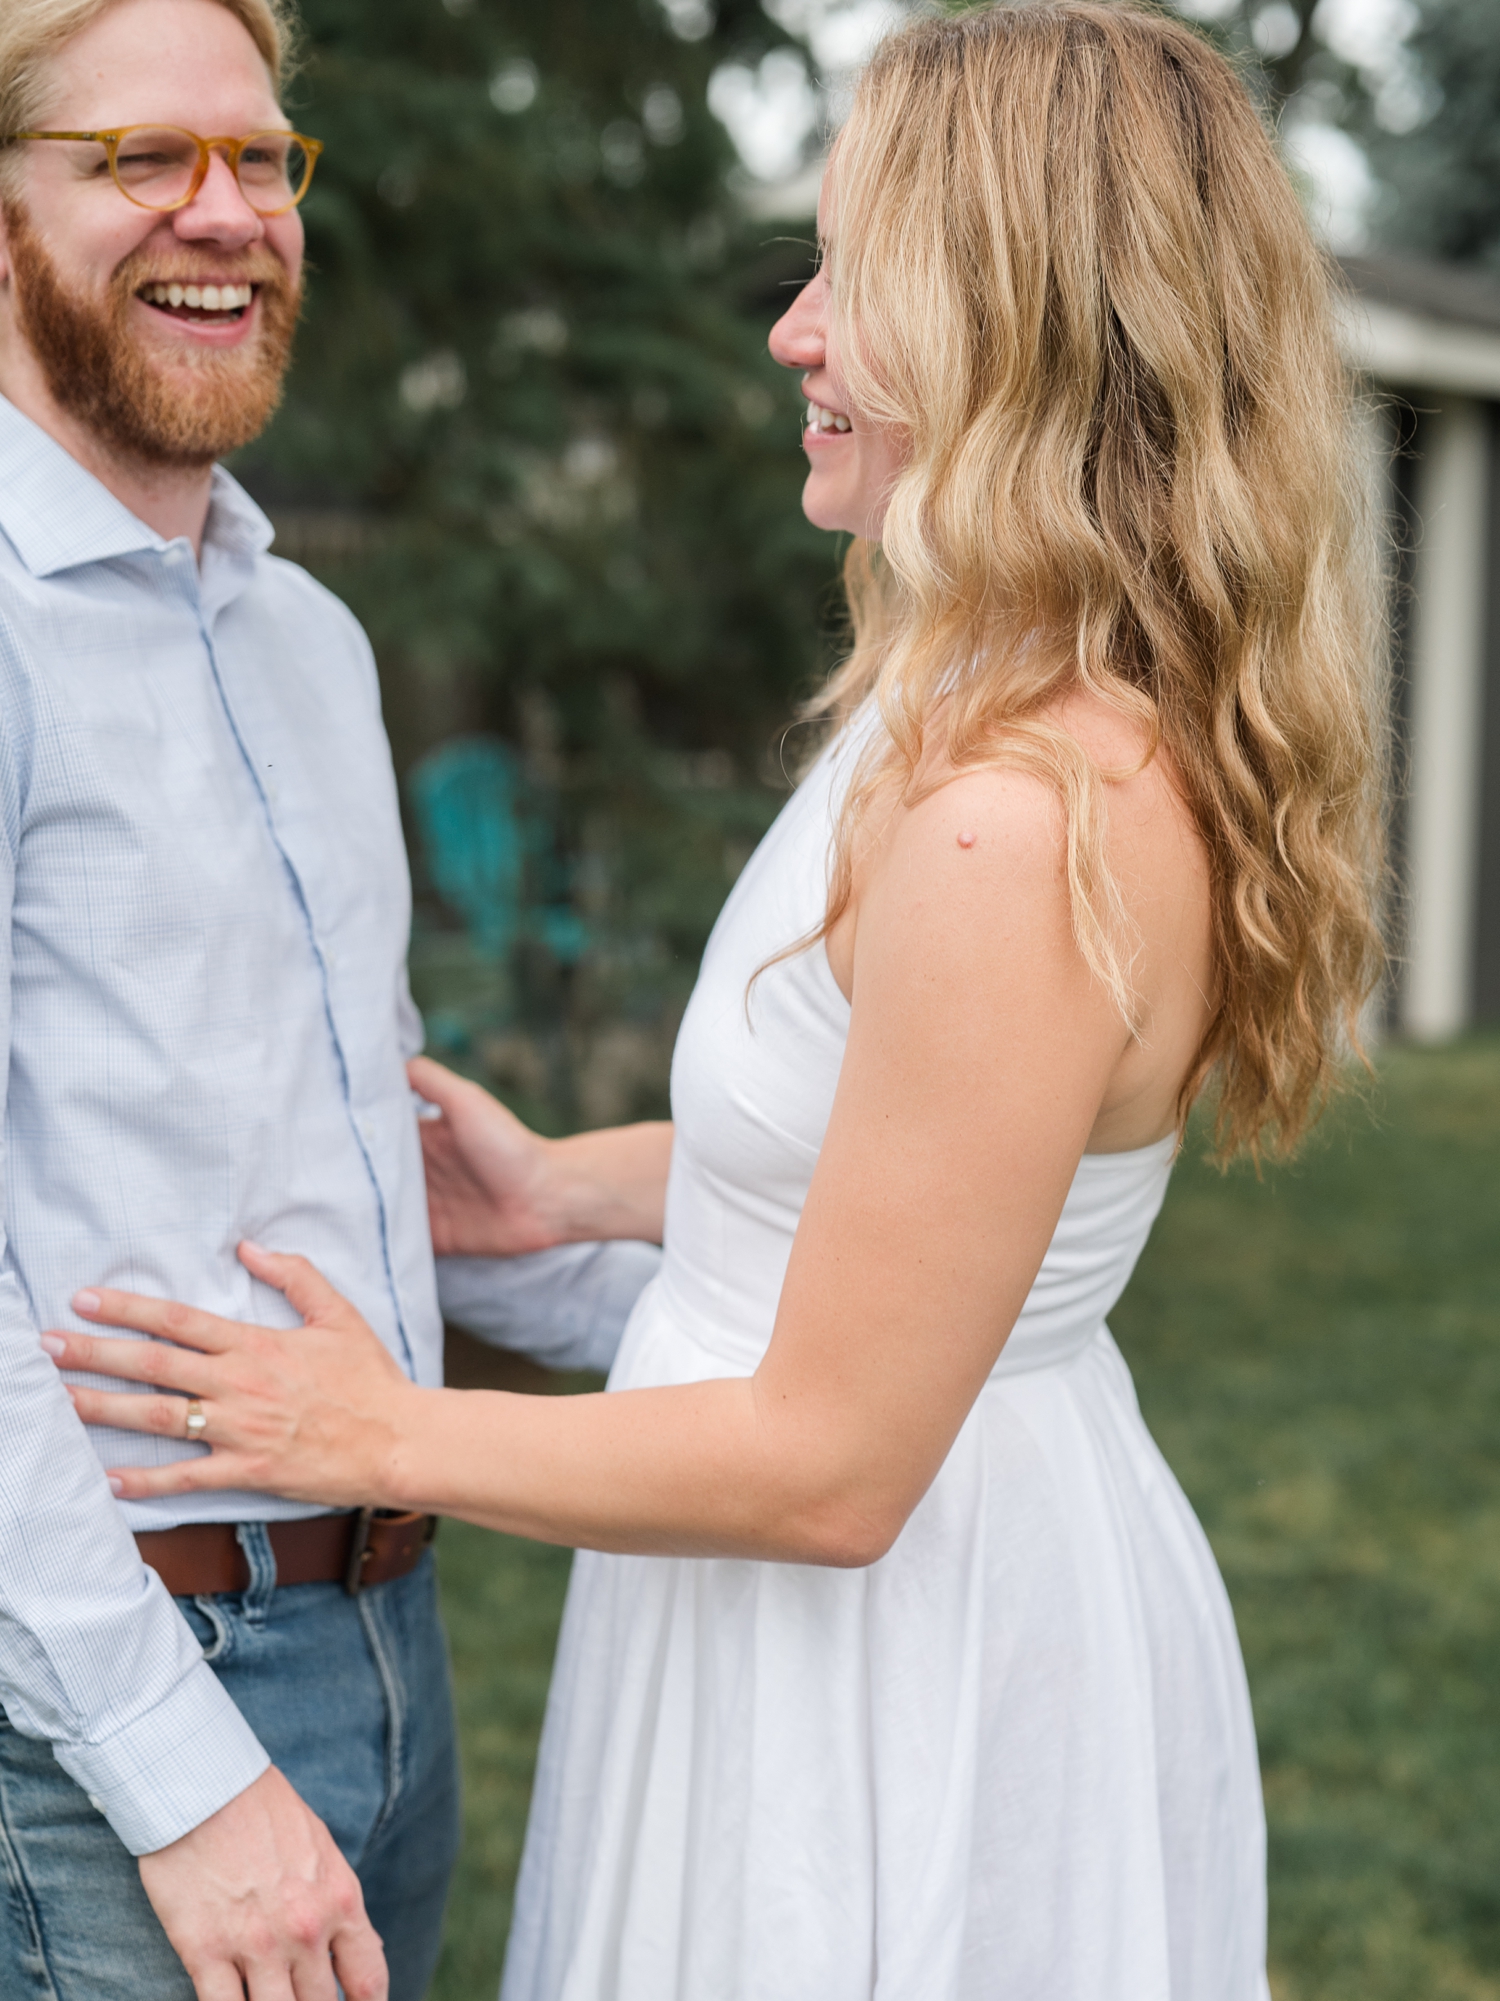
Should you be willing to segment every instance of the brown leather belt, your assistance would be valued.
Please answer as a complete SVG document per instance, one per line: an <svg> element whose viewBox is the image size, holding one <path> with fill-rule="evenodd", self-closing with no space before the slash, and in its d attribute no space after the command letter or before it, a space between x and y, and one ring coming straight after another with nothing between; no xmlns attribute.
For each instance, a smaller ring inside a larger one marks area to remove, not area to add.
<svg viewBox="0 0 1500 2001"><path fill-rule="evenodd" d="M437 1531L437 1516L368 1509L266 1524L276 1562L278 1586L340 1581L350 1595L411 1573ZM231 1524L200 1523L136 1535L135 1539L143 1561L155 1570L173 1596L208 1596L245 1591L250 1583L249 1565Z"/></svg>

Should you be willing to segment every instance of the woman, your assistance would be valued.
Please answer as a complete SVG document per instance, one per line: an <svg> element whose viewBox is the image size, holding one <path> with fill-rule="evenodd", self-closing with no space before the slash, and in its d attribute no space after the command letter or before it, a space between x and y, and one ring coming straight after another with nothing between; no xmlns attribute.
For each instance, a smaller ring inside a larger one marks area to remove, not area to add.
<svg viewBox="0 0 1500 2001"><path fill-rule="evenodd" d="M1047 0L919 23L887 42L864 77L829 180L820 270L771 337L809 396L807 513L849 534L854 648L823 705L842 725L739 880L711 940L673 1062L674 1123L542 1141L474 1086L419 1062L412 1082L444 1115L423 1129L438 1250L501 1254L602 1235L665 1237L665 1266L628 1328L607 1395L558 1400L417 1390L310 1267L246 1244L244 1262L306 1317L295 1335L241 1328L118 1292L84 1299L96 1320L172 1336L177 1348L65 1337L64 1366L151 1380L175 1395L74 1394L85 1419L182 1433L184 1392L201 1400L211 1455L118 1476L131 1496L213 1484L437 1512L577 1546L503 1992L509 2001L843 2001L1123 2001L1254 2001L1265 1995L1263 1829L1252 1721L1230 1610L1204 1537L1142 1424L1106 1320L1158 1212L1189 1105L1213 1078L1222 1151L1290 1148L1332 1081L1380 962L1369 910L1377 841L1372 618L1349 421L1323 266L1261 127L1229 68L1186 28L1130 7Z"/></svg>

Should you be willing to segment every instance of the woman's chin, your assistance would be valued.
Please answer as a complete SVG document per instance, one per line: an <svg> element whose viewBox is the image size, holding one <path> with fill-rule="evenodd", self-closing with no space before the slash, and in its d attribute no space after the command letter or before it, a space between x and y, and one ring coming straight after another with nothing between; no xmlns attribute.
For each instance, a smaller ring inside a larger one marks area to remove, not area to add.
<svg viewBox="0 0 1500 2001"><path fill-rule="evenodd" d="M803 512L810 523L819 529L865 537L869 533L868 510L847 494L836 491L815 466L807 475L802 498Z"/></svg>

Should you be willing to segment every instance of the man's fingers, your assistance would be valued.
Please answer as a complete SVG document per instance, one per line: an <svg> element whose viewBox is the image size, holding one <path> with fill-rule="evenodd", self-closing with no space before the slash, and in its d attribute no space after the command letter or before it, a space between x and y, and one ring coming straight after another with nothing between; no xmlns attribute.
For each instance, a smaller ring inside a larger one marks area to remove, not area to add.
<svg viewBox="0 0 1500 2001"><path fill-rule="evenodd" d="M52 1330L42 1337L43 1345L60 1368L142 1382L151 1386L178 1390L188 1395L206 1395L212 1392L205 1376L212 1371L201 1354L156 1341L93 1337L68 1330Z"/></svg>
<svg viewBox="0 0 1500 2001"><path fill-rule="evenodd" d="M333 1940L333 1966L347 2001L387 2001L389 1981L384 1952L380 1940L367 1918L362 1915L336 1934Z"/></svg>
<svg viewBox="0 0 1500 2001"><path fill-rule="evenodd" d="M244 2001L245 1988L241 1973L229 1961L217 1959L211 1964L190 1972L197 2001Z"/></svg>
<svg viewBox="0 0 1500 2001"><path fill-rule="evenodd" d="M248 1996L248 2001L337 2001L337 1994L330 1970L327 1975L326 1984L315 1987L311 1984L304 1986L295 1980L284 1959L279 1957L273 1962L251 1965L246 1969L244 1991Z"/></svg>
<svg viewBox="0 0 1500 2001"><path fill-rule="evenodd" d="M86 1288L74 1294L71 1304L82 1318L149 1334L204 1352L219 1352L231 1345L239 1330L235 1324L181 1303L105 1288Z"/></svg>
<svg viewBox="0 0 1500 2001"><path fill-rule="evenodd" d="M308 1260L300 1256L269 1251L250 1240L243 1240L237 1249L240 1260L253 1276L282 1293L304 1321L327 1318L347 1302Z"/></svg>
<svg viewBox="0 0 1500 2001"><path fill-rule="evenodd" d="M283 1994L294 1997L294 2001L339 2001L339 1990L326 1943L318 1948L297 1953L291 1963L288 1985L284 1989L267 1986L265 1991L269 2001L282 2001ZM250 2001L260 2001L261 1993L252 1976L249 1982Z"/></svg>

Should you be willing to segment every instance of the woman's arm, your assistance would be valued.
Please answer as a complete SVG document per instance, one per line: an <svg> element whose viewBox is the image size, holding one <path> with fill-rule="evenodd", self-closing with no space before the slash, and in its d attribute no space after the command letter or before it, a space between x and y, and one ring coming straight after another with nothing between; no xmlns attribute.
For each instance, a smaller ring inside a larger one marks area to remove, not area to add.
<svg viewBox="0 0 1500 2001"><path fill-rule="evenodd" d="M605 1547L865 1564L889 1546L942 1463L1027 1296L1130 1032L1078 957L1065 885L1060 812L1045 788L1025 777L989 773L955 782L906 815L861 897L854 945L851 1026L836 1099L793 1249L771 1346L754 1377L533 1407L504 1417L505 1463L478 1493L467 1475L499 1427L477 1400L459 1412L429 1406L402 1438L390 1463L404 1501L441 1492L446 1508L515 1532ZM551 1471L565 1436L569 1474Z"/></svg>
<svg viewBox="0 0 1500 2001"><path fill-rule="evenodd" d="M670 1122L651 1122L549 1140L532 1132L488 1092L427 1058L415 1058L407 1068L412 1088L443 1115L420 1122L434 1247L438 1255L510 1256L573 1242L629 1237L659 1244L672 1138Z"/></svg>
<svg viewBox="0 0 1500 2001"><path fill-rule="evenodd" d="M990 772L960 779L903 815L859 901L850 1033L832 1116L797 1234L770 1348L753 1378L563 1399L415 1390L343 1302L298 1261L245 1252L256 1274L282 1286L309 1324L289 1334L237 1329L155 1303L110 1296L97 1317L198 1344L205 1354L144 1344L130 1372L203 1397L215 1452L204 1459L117 1475L128 1496L242 1484L333 1502L429 1508L535 1538L608 1549L862 1564L883 1553L935 1475L1026 1298L1129 1033L1076 952L1066 890L1060 814L1050 794L1025 776ZM182 1405L173 1398L123 1399L76 1390L85 1418L182 1430ZM74 1368L120 1373L121 1344L68 1337L63 1360Z"/></svg>

